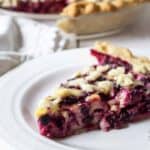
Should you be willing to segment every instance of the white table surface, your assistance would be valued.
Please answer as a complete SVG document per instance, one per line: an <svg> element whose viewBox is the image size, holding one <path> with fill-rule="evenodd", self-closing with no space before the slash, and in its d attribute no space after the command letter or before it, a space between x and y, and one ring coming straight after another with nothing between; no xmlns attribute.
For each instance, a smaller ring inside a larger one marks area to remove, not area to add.
<svg viewBox="0 0 150 150"><path fill-rule="evenodd" d="M139 55L141 51L145 51L145 55L146 53L146 51L150 51L150 6L147 6L147 9L145 9L145 14L144 12L143 16L140 21L133 26L129 28L126 29L122 32L117 35L115 35L108 37L101 38L98 40L105 41L109 41L114 43L118 45L124 46L134 50L135 49L139 49ZM0 139L0 149L3 150L14 150L13 148L2 139ZM81 47L88 46L89 46L93 45L94 41L98 39L93 39L95 40L82 41L81 43Z"/></svg>

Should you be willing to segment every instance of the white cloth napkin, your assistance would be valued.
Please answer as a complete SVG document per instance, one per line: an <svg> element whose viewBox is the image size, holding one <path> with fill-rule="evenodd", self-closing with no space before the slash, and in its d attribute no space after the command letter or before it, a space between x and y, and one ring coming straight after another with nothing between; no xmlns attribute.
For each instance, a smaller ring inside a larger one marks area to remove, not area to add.
<svg viewBox="0 0 150 150"><path fill-rule="evenodd" d="M46 24L41 23L31 20L27 19L19 18L18 19L7 16L0 16L0 75L4 74L6 72L12 68L29 59L37 57L42 55L46 55L53 52L58 51L59 51L65 48L67 41L68 40L63 37L63 38L56 27Z"/></svg>

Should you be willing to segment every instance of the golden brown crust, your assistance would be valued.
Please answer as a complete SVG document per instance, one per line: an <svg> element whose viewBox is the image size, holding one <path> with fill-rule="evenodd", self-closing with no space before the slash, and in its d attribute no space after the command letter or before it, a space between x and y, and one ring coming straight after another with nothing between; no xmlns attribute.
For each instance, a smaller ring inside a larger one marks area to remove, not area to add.
<svg viewBox="0 0 150 150"><path fill-rule="evenodd" d="M62 13L62 15L74 17L78 16L82 14L89 14L99 12L100 10L99 11L100 7L95 3L91 2L86 2L86 3L85 5L85 1L78 1L80 2L76 2L72 3L65 8L64 9Z"/></svg>
<svg viewBox="0 0 150 150"><path fill-rule="evenodd" d="M19 0L0 0L0 6L8 8L6 7L16 7L18 4Z"/></svg>
<svg viewBox="0 0 150 150"><path fill-rule="evenodd" d="M98 51L109 54L110 55L117 57L121 57L120 58L127 61L133 65L133 70L138 73L142 73L147 74L145 73L150 73L150 58L146 57L141 57L133 55L131 51L129 49L125 48L123 48L117 47L109 43L105 42L96 42L95 47Z"/></svg>
<svg viewBox="0 0 150 150"><path fill-rule="evenodd" d="M129 49L125 48L123 48L117 47L107 42L99 42L99 41L95 43L95 47L97 50L102 52L105 53L112 55L116 57L119 57L123 59L129 59L133 57L133 55Z"/></svg>
<svg viewBox="0 0 150 150"><path fill-rule="evenodd" d="M64 9L62 13L62 15L66 16L75 17L82 15L93 14L93 13L104 12L110 12L118 10L127 6L131 6L134 5L148 1L150 0L106 0L100 1L92 0L94 1L90 0L82 0L80 1L76 1L72 3L71 3L66 7Z"/></svg>

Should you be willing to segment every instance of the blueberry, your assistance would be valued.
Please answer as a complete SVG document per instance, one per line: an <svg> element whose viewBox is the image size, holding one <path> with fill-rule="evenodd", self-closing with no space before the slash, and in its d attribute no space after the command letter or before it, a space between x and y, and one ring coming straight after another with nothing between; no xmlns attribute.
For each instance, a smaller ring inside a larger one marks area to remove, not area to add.
<svg viewBox="0 0 150 150"><path fill-rule="evenodd" d="M64 119L62 116L57 116L59 117L56 117L55 116L54 121L57 127L61 129L63 126L65 120Z"/></svg>
<svg viewBox="0 0 150 150"><path fill-rule="evenodd" d="M70 105L74 104L78 102L78 99L76 97L70 96L71 97L67 97L59 104L62 105Z"/></svg>
<svg viewBox="0 0 150 150"><path fill-rule="evenodd" d="M49 115L45 115L43 116L38 120L40 121L42 125L47 125L48 124L50 120L50 116Z"/></svg>

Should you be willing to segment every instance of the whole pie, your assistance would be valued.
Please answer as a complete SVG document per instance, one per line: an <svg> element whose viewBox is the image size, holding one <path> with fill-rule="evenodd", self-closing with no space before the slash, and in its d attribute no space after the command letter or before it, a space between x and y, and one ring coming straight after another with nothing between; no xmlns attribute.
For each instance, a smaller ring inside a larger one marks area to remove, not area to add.
<svg viewBox="0 0 150 150"><path fill-rule="evenodd" d="M54 93L47 97L41 102L36 111L36 116L40 132L44 136L51 138L61 138L80 133L85 132L92 130L101 129L104 131L108 131L112 129L117 129L125 127L126 125L135 120L139 120L146 116L149 117L150 109L150 58L140 57L134 56L131 51L125 48L119 48L107 43L101 43L97 42L95 49L90 50L92 56L96 58L98 63L90 66L76 73L73 77L62 83L59 86Z"/></svg>
<svg viewBox="0 0 150 150"><path fill-rule="evenodd" d="M61 14L62 14L62 19L58 20L57 25L63 32L68 34L69 33L77 35L95 34L100 33L109 33L123 29L123 28L136 22L139 18L142 13L143 15L143 11L146 4L143 2L149 2L149 0L79 0L72 3L71 3L64 8Z"/></svg>

